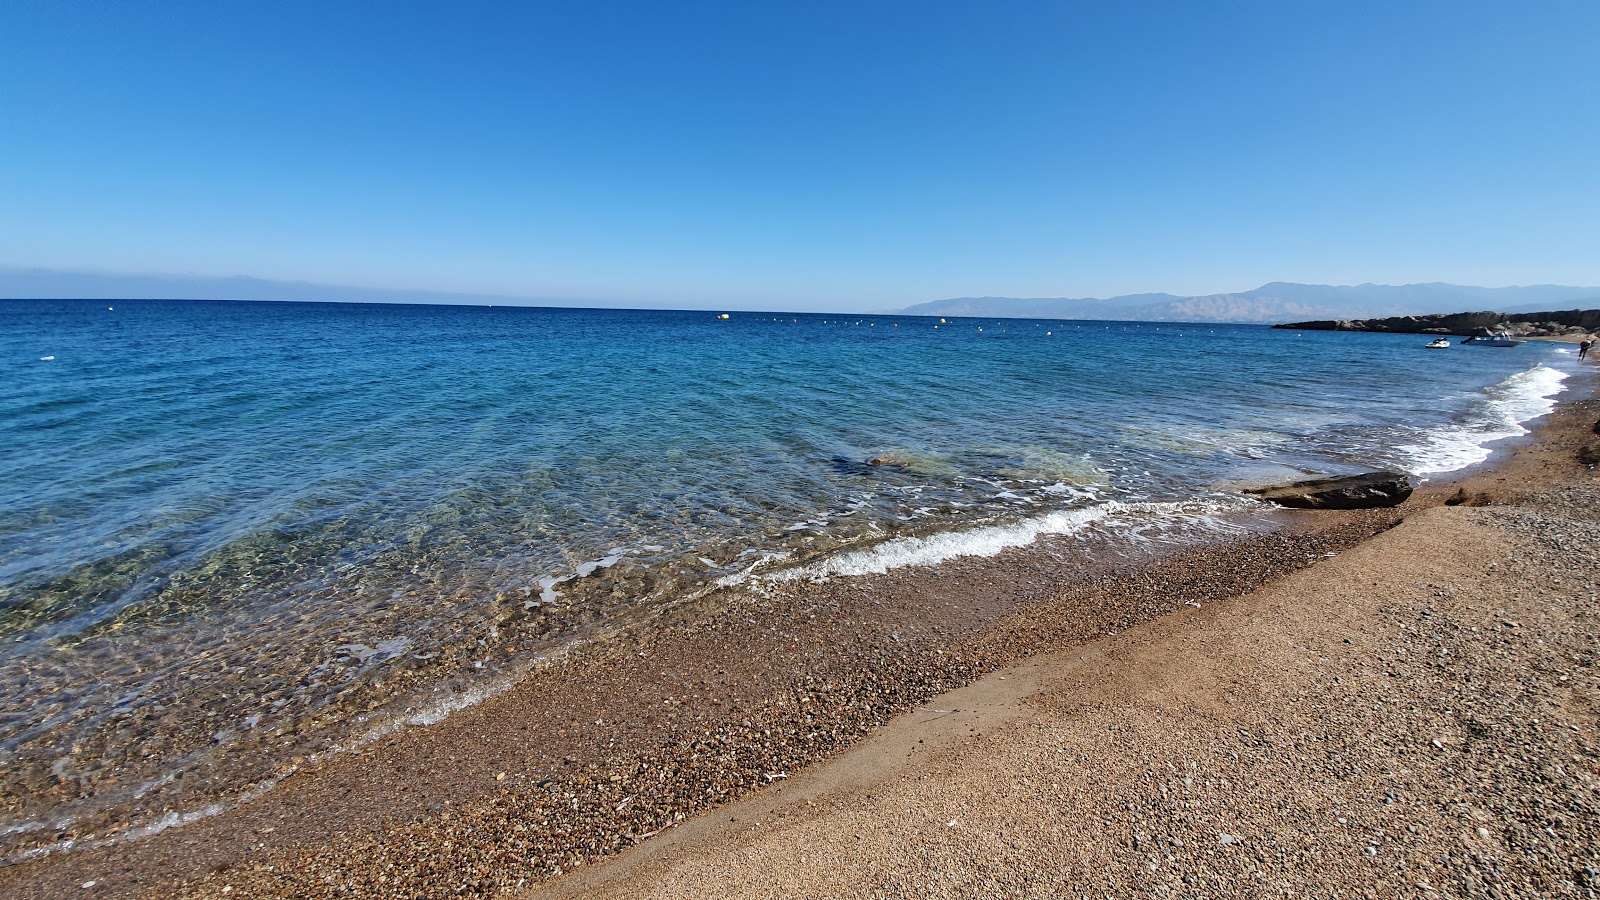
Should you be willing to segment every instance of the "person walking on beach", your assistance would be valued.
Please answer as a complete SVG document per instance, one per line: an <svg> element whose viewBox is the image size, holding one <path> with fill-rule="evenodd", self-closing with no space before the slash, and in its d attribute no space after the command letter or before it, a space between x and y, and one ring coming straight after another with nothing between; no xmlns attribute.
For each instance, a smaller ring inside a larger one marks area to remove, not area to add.
<svg viewBox="0 0 1600 900"><path fill-rule="evenodd" d="M1579 347L1579 359L1584 360L1587 354L1595 342L1589 339L1585 339L1580 342Z"/></svg>

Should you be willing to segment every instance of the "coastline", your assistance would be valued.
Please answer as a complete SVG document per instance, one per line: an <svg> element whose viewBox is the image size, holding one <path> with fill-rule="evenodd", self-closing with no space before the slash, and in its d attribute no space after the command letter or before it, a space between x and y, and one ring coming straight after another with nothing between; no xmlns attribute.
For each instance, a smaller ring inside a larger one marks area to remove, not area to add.
<svg viewBox="0 0 1600 900"><path fill-rule="evenodd" d="M992 558L949 560L935 568L755 594L737 591L666 611L647 633L623 635L553 665L499 696L457 713L441 727L410 729L308 767L253 803L140 841L39 858L0 870L0 888L9 896L59 896L92 880L97 893L212 896L228 885L232 896L429 895L458 890L488 894L583 865L771 783L757 798L780 794L795 776L947 690L1017 664L1037 652L1100 645L1108 630L1122 636L1151 622L1208 613L1216 601L1242 597L1390 529L1403 517L1438 505L1551 442L1549 422L1569 419L1586 401L1567 401L1510 460L1460 480L1428 485L1399 512L1296 515L1290 528L1181 550L1154 561L1118 560L1070 574L1094 553L1074 540L1048 540Z"/></svg>
<svg viewBox="0 0 1600 900"><path fill-rule="evenodd" d="M853 751L763 796L731 806L679 835L526 893L522 897L1213 896L1593 896L1600 886L1600 690L1593 662L1600 602L1591 563L1600 548L1600 481L1594 472L1600 399L1568 401L1505 459L1425 491L1396 527L1228 603L1178 611L1124 632L1001 670L903 717Z"/></svg>

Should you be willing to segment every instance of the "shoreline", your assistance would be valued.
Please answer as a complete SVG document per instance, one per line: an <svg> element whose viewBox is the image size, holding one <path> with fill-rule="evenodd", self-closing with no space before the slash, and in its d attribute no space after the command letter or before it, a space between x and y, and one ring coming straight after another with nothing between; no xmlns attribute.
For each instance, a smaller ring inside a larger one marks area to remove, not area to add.
<svg viewBox="0 0 1600 900"><path fill-rule="evenodd" d="M628 635L547 668L503 694L454 714L443 727L412 729L321 761L249 804L142 840L40 858L0 869L0 888L9 896L57 896L92 880L98 892L171 895L188 885L200 896L232 884L234 896L312 895L339 885L378 895L432 894L460 887L490 893L574 868L832 757L894 718L943 692L1053 648L1089 646L1109 631L1120 633L1197 604L1239 597L1393 527L1408 512L1444 503L1452 485L1491 476L1506 461L1493 459L1464 477L1426 484L1400 513L1295 514L1291 528L1183 549L1154 562L1115 561L1075 577L1069 564L1095 555L1076 540L1047 538L993 558L946 560L936 568L778 590L765 597L738 591L659 612L653 633Z"/></svg>
<svg viewBox="0 0 1600 900"><path fill-rule="evenodd" d="M1600 414L1600 398L1565 402L1511 458L1431 490L1396 527L1224 604L1187 609L1084 645L1045 654L935 699L829 764L621 857L519 894L530 900L576 897L1163 896L1593 896L1600 891L1600 684L1594 665L1600 586L1591 562L1600 550L1600 441L1590 426Z"/></svg>

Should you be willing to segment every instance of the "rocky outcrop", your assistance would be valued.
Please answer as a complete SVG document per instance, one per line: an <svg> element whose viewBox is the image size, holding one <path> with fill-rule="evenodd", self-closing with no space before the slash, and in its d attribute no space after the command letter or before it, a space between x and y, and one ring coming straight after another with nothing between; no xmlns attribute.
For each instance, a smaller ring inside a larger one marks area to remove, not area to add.
<svg viewBox="0 0 1600 900"><path fill-rule="evenodd" d="M1392 333L1441 334L1468 336L1504 331L1515 337L1542 337L1589 333L1600 329L1600 309L1508 314L1489 311L1368 319L1325 320L1273 325L1274 329L1327 330Z"/></svg>
<svg viewBox="0 0 1600 900"><path fill-rule="evenodd" d="M1358 509L1396 506L1411 495L1413 487L1407 475L1390 471L1379 471L1359 475L1307 480L1281 486L1253 489L1245 492L1285 507L1308 509Z"/></svg>

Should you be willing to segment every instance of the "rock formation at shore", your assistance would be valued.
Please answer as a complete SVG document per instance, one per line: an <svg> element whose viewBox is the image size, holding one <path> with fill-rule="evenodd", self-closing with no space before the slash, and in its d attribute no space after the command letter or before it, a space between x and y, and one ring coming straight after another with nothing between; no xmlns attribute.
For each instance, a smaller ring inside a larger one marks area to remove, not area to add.
<svg viewBox="0 0 1600 900"><path fill-rule="evenodd" d="M1286 485L1248 490L1245 492L1285 507L1307 509L1357 509L1390 507L1398 505L1411 495L1413 487L1407 475L1389 470L1348 476L1305 480Z"/></svg>
<svg viewBox="0 0 1600 900"><path fill-rule="evenodd" d="M1510 314L1490 311L1424 315L1371 319L1323 320L1273 325L1274 329L1325 330L1470 336L1503 331L1515 337L1547 337L1589 333L1600 329L1600 309L1588 309Z"/></svg>

